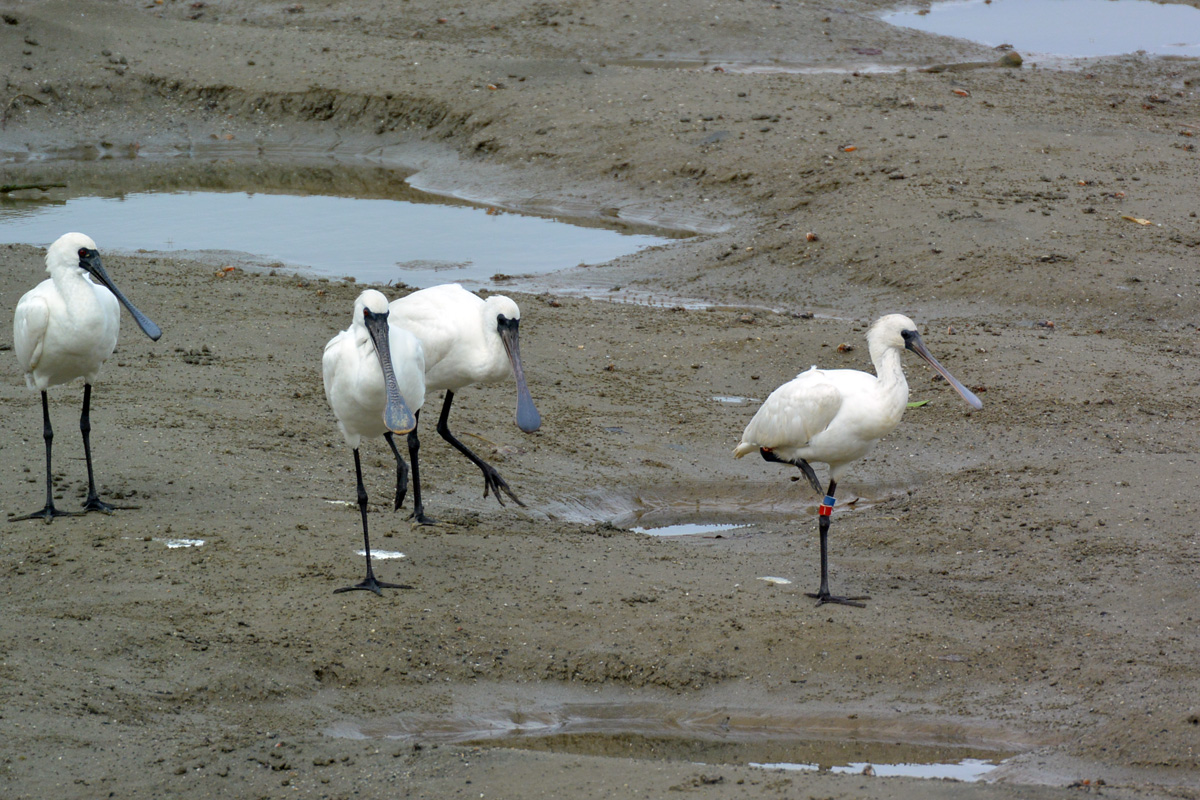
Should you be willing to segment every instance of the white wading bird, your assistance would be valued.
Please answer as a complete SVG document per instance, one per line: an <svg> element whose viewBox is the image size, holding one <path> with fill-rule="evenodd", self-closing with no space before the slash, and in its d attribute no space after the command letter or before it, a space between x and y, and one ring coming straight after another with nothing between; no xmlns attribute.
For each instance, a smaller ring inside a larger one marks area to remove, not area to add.
<svg viewBox="0 0 1200 800"><path fill-rule="evenodd" d="M437 428L438 434L480 468L485 481L484 498L491 490L503 506L502 491L519 505L523 505L497 471L451 434L447 422L455 392L473 383L495 383L515 376L517 387L516 423L523 432L535 432L542 422L526 385L520 354L518 330L521 312L515 302L504 296L492 296L484 300L456 284L445 284L420 290L392 302L393 322L412 332L422 342L426 360L425 385L429 391L446 390ZM414 484L419 484L416 430L409 435ZM413 517L418 523L434 522L425 516L418 497Z"/></svg>
<svg viewBox="0 0 1200 800"><path fill-rule="evenodd" d="M122 295L105 271L93 240L82 233L65 233L50 246L45 257L46 271L52 276L19 298L14 315L14 348L28 387L41 391L46 457L46 505L41 511L13 518L9 521L39 518L49 523L57 516L73 516L93 511L112 513L114 507L100 500L95 486L90 441L90 403L92 386L102 366L115 349L120 326L120 304L124 305L146 335L158 341L162 331ZM52 491L51 456L53 433L48 410L47 388L82 377L85 383L80 423L88 474L88 495L81 512L65 512L54 508Z"/></svg>
<svg viewBox="0 0 1200 800"><path fill-rule="evenodd" d="M901 365L901 351L909 348L938 371L973 408L980 409L983 403L954 377L928 352L914 323L903 315L891 314L877 320L866 335L876 376L858 370L822 370L814 367L773 391L747 426L733 454L738 458L757 450L764 460L797 465L817 493L822 489L810 461L828 464L831 478L819 514L821 584L818 593L807 593L822 603L838 603L861 607L868 597L843 597L831 595L828 588L827 541L837 482L844 475L849 464L867 454L877 440L891 432L898 424L907 406L908 388Z"/></svg>
<svg viewBox="0 0 1200 800"><path fill-rule="evenodd" d="M366 578L357 585L337 589L334 593L366 589L382 595L381 588L412 588L404 585L379 582L372 569L367 518L367 495L363 481L359 449L362 438L384 435L397 461L397 480L394 508L399 509L407 490L407 468L394 441L393 434L407 434L416 428L416 412L424 402L424 358L419 341L408 332L390 323L387 299L380 291L366 290L356 299L351 326L332 338L325 347L322 362L325 394L347 444L353 449L357 480L357 499L361 517L366 559ZM414 488L414 502L420 506L419 486Z"/></svg>

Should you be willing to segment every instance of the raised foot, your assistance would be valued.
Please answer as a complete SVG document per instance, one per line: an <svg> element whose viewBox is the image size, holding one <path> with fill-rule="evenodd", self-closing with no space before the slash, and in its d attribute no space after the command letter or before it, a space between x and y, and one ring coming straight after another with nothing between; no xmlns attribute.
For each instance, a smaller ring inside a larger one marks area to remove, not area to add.
<svg viewBox="0 0 1200 800"><path fill-rule="evenodd" d="M37 512L20 516L10 517L7 522L14 522L35 519L40 519L48 524L58 517L63 517L82 516L86 514L86 510L77 512L64 511L58 510L53 504L49 504Z"/></svg>
<svg viewBox="0 0 1200 800"><path fill-rule="evenodd" d="M370 576L358 584L352 586L344 587L334 590L334 593L341 593L360 590L367 591L371 591L378 595L382 596L382 589L386 588L393 589L400 589L409 590L415 588L410 585L388 583L376 580L373 576Z"/></svg>
<svg viewBox="0 0 1200 800"><path fill-rule="evenodd" d="M515 495L509 486L494 468L485 463L481 467L485 482L484 499L488 496L489 492L493 493L499 503L504 506L505 502L500 492L507 494L509 498L519 506L525 507L524 503Z"/></svg>
<svg viewBox="0 0 1200 800"><path fill-rule="evenodd" d="M828 603L840 604L845 605L862 608L866 607L864 603L857 601L868 600L872 599L868 596L845 597L832 595L828 593L806 593L807 596L818 600L818 606Z"/></svg>

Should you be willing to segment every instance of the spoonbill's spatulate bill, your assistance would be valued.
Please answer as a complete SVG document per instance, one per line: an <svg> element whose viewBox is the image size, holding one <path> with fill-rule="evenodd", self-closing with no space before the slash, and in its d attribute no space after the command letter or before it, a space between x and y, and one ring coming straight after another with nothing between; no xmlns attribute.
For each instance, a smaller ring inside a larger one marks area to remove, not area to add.
<svg viewBox="0 0 1200 800"><path fill-rule="evenodd" d="M916 353L941 374L969 405L976 409L982 408L981 400L948 372L927 350L914 323L904 315L892 314L878 319L867 333L870 356L877 375L848 369L824 370L813 367L771 393L747 426L733 456L738 458L757 450L765 460L796 465L817 493L823 491L810 462L820 462L829 465L830 478L819 518L821 583L818 592L808 594L820 603L838 603L862 607L865 597L833 596L828 589L827 541L837 482L844 475L850 463L865 456L875 443L898 425L907 406L908 388L901 365L901 353L905 348Z"/></svg>
<svg viewBox="0 0 1200 800"><path fill-rule="evenodd" d="M394 508L399 509L407 492L408 470L393 438L393 434L408 434L416 429L416 415L424 401L425 387L424 377L425 361L420 342L410 333L390 323L387 298L377 290L366 290L356 299L351 327L331 338L325 347L322 362L325 393L345 441L353 450L357 481L357 499L361 518L366 558L366 576L362 582L335 591L369 590L381 595L383 588L412 588L408 586L377 581L372 568L367 517L367 495L363 481L359 449L363 437L384 436L398 462ZM414 485L414 502L420 506L419 485ZM415 464L415 450L410 455Z"/></svg>
<svg viewBox="0 0 1200 800"><path fill-rule="evenodd" d="M92 387L103 364L114 351L119 335L120 305L124 305L144 333L153 340L159 340L162 330L139 311L117 288L105 270L92 238L74 231L61 236L49 247L45 260L50 277L19 298L14 315L14 348L28 386L41 392L46 459L46 505L38 512L9 519L13 521L38 518L49 522L58 516L70 516L96 511L111 513L115 507L100 500L95 485L90 438L90 404ZM53 432L49 416L47 389L80 377L86 381L80 423L88 474L88 494L81 512L62 512L53 505L51 458Z"/></svg>
<svg viewBox="0 0 1200 800"><path fill-rule="evenodd" d="M535 432L542 422L526 383L520 354L519 335L520 309L509 297L496 295L483 299L456 284L445 284L416 291L390 303L394 323L413 333L422 342L426 360L426 388L432 391L445 390L445 397L437 426L438 434L480 468L485 481L484 498L491 491L503 506L502 492L519 505L523 505L496 470L452 435L448 427L448 419L455 392L474 383L495 383L515 377L517 389L516 423L523 432ZM414 468L414 483L419 481L416 459L416 431L409 436ZM418 505L413 518L422 523L432 522Z"/></svg>

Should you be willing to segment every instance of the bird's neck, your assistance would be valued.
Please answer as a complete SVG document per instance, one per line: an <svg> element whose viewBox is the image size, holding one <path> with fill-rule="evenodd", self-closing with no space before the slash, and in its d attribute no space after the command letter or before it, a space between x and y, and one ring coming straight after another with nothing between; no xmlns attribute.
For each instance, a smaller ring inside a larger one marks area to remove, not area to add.
<svg viewBox="0 0 1200 800"><path fill-rule="evenodd" d="M908 386L903 371L901 361L901 351L893 347L888 347L877 353L871 354L878 380L878 386L881 393L900 397L899 403L902 407L907 403L908 393Z"/></svg>
<svg viewBox="0 0 1200 800"><path fill-rule="evenodd" d="M97 286L86 273L77 268L51 270L51 277L60 294L65 298L70 306L83 309L85 303L94 303Z"/></svg>

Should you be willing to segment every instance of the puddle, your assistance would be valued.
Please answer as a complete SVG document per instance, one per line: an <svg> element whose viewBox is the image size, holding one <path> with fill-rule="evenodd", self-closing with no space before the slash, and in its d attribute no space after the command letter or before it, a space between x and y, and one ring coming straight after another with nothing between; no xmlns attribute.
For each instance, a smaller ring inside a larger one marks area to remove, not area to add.
<svg viewBox="0 0 1200 800"><path fill-rule="evenodd" d="M348 276L364 282L422 287L449 282L469 284L503 283L506 276L543 274L581 265L594 265L671 241L663 236L628 234L468 205L320 195L265 194L245 192L171 191L19 202L0 200L0 243L48 244L67 230L81 230L96 239L102 250L161 252L241 265L282 265L338 280Z"/></svg>
<svg viewBox="0 0 1200 800"><path fill-rule="evenodd" d="M738 74L756 74L760 75L783 74L811 75L824 74L883 74L901 72L905 67L897 65L885 65L869 63L856 63L852 65L822 65L777 59L703 58L664 55L656 58L636 58L620 59L608 62L619 66L690 71L711 71Z"/></svg>
<svg viewBox="0 0 1200 800"><path fill-rule="evenodd" d="M711 709L681 708L657 702L601 702L509 709L452 715L402 714L369 723L342 722L325 731L331 736L350 738L379 738L426 744L457 744L557 752L591 756L683 761L716 765L740 764L770 769L809 769L861 773L869 763L876 774L977 780L1008 757L1033 745L1013 732L979 726L892 719L869 719L850 716L792 715L748 709L715 708Z"/></svg>
<svg viewBox="0 0 1200 800"><path fill-rule="evenodd" d="M966 2L935 3L926 10L913 9L883 15L883 21L895 25L973 41L992 46L1009 44L1025 57L1035 54L1072 58L1085 58L1137 53L1194 57L1200 56L1200 9L1180 4L1164 4L1143 0L970 0Z"/></svg>
<svg viewBox="0 0 1200 800"><path fill-rule="evenodd" d="M785 763L753 763L749 766L772 769L808 771L827 771L835 773L856 774L868 774L880 777L891 777L900 776L933 779L945 779L969 782L980 781L991 771L998 767L1000 763L974 758L967 758L955 763L903 763L881 764L866 762L853 762L847 765L832 765Z"/></svg>
<svg viewBox="0 0 1200 800"><path fill-rule="evenodd" d="M453 185L425 185L429 179L403 164L402 154L356 155L296 145L270 148L246 142L131 150L105 145L38 152L0 148L0 176L5 184L56 185L46 191L30 189L0 195L0 242L46 245L67 230L81 230L96 239L102 250L139 250L185 256L220 266L286 266L330 278L419 287L448 282L514 286L563 269L594 265L696 234L706 221L680 218L678 227L648 209L595 207L581 200L562 200L518 193L509 199L463 198Z"/></svg>
<svg viewBox="0 0 1200 800"><path fill-rule="evenodd" d="M733 523L719 524L685 523L650 528L636 527L631 528L632 531L653 536L681 536L718 533L744 528L752 527L748 524L737 524Z"/></svg>

